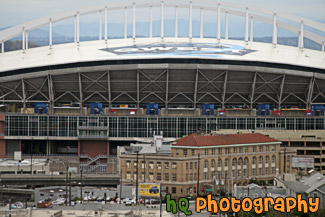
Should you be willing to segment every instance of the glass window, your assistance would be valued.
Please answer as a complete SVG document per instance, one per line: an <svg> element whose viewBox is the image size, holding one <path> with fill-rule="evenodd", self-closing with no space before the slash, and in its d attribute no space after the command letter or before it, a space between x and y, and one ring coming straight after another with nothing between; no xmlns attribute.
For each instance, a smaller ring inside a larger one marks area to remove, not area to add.
<svg viewBox="0 0 325 217"><path fill-rule="evenodd" d="M190 162L190 169L193 169L193 162Z"/></svg>
<svg viewBox="0 0 325 217"><path fill-rule="evenodd" d="M275 145L272 145L272 151L275 151L276 147Z"/></svg>
<svg viewBox="0 0 325 217"><path fill-rule="evenodd" d="M126 174L126 179L129 180L131 179L131 174L132 173L128 172Z"/></svg>
<svg viewBox="0 0 325 217"><path fill-rule="evenodd" d="M131 167L130 164L131 166L131 161L126 161L126 168L130 168Z"/></svg>
<svg viewBox="0 0 325 217"><path fill-rule="evenodd" d="M187 156L187 149L184 148L183 151L183 155L186 156Z"/></svg>
<svg viewBox="0 0 325 217"><path fill-rule="evenodd" d="M157 169L160 169L158 170L162 169L162 167L161 162L157 162L156 165L157 163Z"/></svg>
<svg viewBox="0 0 325 217"><path fill-rule="evenodd" d="M145 169L146 168L145 164L147 163L144 161L142 161L142 169Z"/></svg>
<svg viewBox="0 0 325 217"><path fill-rule="evenodd" d="M267 155L265 158L265 163L268 164L269 162L269 157Z"/></svg>
<svg viewBox="0 0 325 217"><path fill-rule="evenodd" d="M242 147L239 147L239 153L242 153Z"/></svg>
<svg viewBox="0 0 325 217"><path fill-rule="evenodd" d="M149 169L154 169L154 162L150 161L149 164Z"/></svg>
<svg viewBox="0 0 325 217"><path fill-rule="evenodd" d="M176 162L172 162L172 169L176 170L177 168L177 163Z"/></svg>
<svg viewBox="0 0 325 217"><path fill-rule="evenodd" d="M197 162L194 162L194 169L197 169Z"/></svg>
<svg viewBox="0 0 325 217"><path fill-rule="evenodd" d="M212 155L215 155L215 149L212 149L211 152Z"/></svg>
<svg viewBox="0 0 325 217"><path fill-rule="evenodd" d="M233 147L233 153L236 153L237 152L237 148L235 147Z"/></svg>
<svg viewBox="0 0 325 217"><path fill-rule="evenodd" d="M154 180L154 173L150 172L149 175L149 180Z"/></svg>
<svg viewBox="0 0 325 217"><path fill-rule="evenodd" d="M157 180L160 181L161 181L161 173L157 173Z"/></svg>
<svg viewBox="0 0 325 217"><path fill-rule="evenodd" d="M193 148L192 150L192 156L196 155L195 154L195 150Z"/></svg>
<svg viewBox="0 0 325 217"><path fill-rule="evenodd" d="M174 172L172 175L172 181L176 181L176 174Z"/></svg>
<svg viewBox="0 0 325 217"><path fill-rule="evenodd" d="M263 146L259 146L259 152L263 152Z"/></svg>
<svg viewBox="0 0 325 217"><path fill-rule="evenodd" d="M169 181L169 173L165 173L165 181Z"/></svg>
<svg viewBox="0 0 325 217"><path fill-rule="evenodd" d="M256 152L256 146L253 146L253 152Z"/></svg>
<svg viewBox="0 0 325 217"><path fill-rule="evenodd" d="M186 163L186 170L188 170L188 163Z"/></svg>
<svg viewBox="0 0 325 217"><path fill-rule="evenodd" d="M218 167L221 167L222 161L221 159L218 159Z"/></svg>
<svg viewBox="0 0 325 217"><path fill-rule="evenodd" d="M176 155L179 155L179 149L176 149Z"/></svg>
<svg viewBox="0 0 325 217"><path fill-rule="evenodd" d="M259 158L259 164L263 164L263 157L261 155Z"/></svg>
<svg viewBox="0 0 325 217"><path fill-rule="evenodd" d="M165 169L169 169L169 162L165 162Z"/></svg>
<svg viewBox="0 0 325 217"><path fill-rule="evenodd" d="M204 155L208 155L208 149L205 149Z"/></svg>
<svg viewBox="0 0 325 217"><path fill-rule="evenodd" d="M172 187L172 194L176 194L176 187Z"/></svg>
<svg viewBox="0 0 325 217"><path fill-rule="evenodd" d="M218 154L221 155L222 153L222 148L219 148L218 150Z"/></svg>
<svg viewBox="0 0 325 217"><path fill-rule="evenodd" d="M265 147L265 151L269 151L269 145L266 145Z"/></svg>

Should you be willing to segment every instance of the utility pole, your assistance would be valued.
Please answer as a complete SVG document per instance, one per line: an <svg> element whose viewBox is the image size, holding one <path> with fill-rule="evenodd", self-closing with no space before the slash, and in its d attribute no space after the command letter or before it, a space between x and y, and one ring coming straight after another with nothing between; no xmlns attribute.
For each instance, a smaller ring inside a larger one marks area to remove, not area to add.
<svg viewBox="0 0 325 217"><path fill-rule="evenodd" d="M198 157L197 162L198 166L197 164L197 189L196 193L197 193L196 197L200 196L199 195L199 183L200 185L199 179L200 175L199 177L200 171L199 167L200 169L200 153L198 153Z"/></svg>
<svg viewBox="0 0 325 217"><path fill-rule="evenodd" d="M284 163L283 174L287 173L286 172L286 147L284 147ZM283 180L284 180L284 179L283 178Z"/></svg>
<svg viewBox="0 0 325 217"><path fill-rule="evenodd" d="M80 172L81 174L80 178L81 176L80 188L80 192L81 202L82 205L83 201L83 171L81 168Z"/></svg>
<svg viewBox="0 0 325 217"><path fill-rule="evenodd" d="M138 176L139 178L138 171L138 167L139 169L138 163L138 159L139 151L136 151L136 160L137 164L135 165L137 165L136 172L136 205L138 205Z"/></svg>
<svg viewBox="0 0 325 217"><path fill-rule="evenodd" d="M69 206L71 206L71 172L69 172Z"/></svg>
<svg viewBox="0 0 325 217"><path fill-rule="evenodd" d="M30 153L31 151L31 163L30 167L31 175L33 174L32 163L33 149L33 138L31 141Z"/></svg>
<svg viewBox="0 0 325 217"><path fill-rule="evenodd" d="M122 168L121 166L120 175L120 193L119 197L120 195L120 199L119 203L121 204L122 200Z"/></svg>
<svg viewBox="0 0 325 217"><path fill-rule="evenodd" d="M145 155L143 155L144 167L144 184L146 181L146 166Z"/></svg>
<svg viewBox="0 0 325 217"><path fill-rule="evenodd" d="M66 177L66 181L65 179L66 183L66 192L65 197L66 201L65 199L65 204L67 207L68 195L68 168L67 166Z"/></svg>

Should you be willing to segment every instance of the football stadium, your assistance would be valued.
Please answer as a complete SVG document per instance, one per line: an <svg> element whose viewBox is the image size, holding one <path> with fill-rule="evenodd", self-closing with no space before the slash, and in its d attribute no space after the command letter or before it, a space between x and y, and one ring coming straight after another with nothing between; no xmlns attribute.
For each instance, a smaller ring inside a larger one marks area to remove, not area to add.
<svg viewBox="0 0 325 217"><path fill-rule="evenodd" d="M324 110L325 106L325 24L298 16L250 6L205 0L179 1L117 1L104 5L61 13L28 22L0 31L0 158L12 160L16 152L21 152L22 158L44 158L75 162L77 166L89 172L114 173L118 172L116 161L119 146L126 146L133 142L159 134L166 138L180 138L199 131L208 134L212 132L261 132L282 141L283 153L288 149L292 156L314 157L315 169L325 173L325 152L323 148L325 124ZM57 44L52 40L55 24L70 19L74 24L74 42ZM90 14L98 17L98 40L81 40L81 19ZM28 33L40 28L47 29L49 41L46 46L30 48ZM113 38L108 36L110 15L119 10L119 18L125 22L121 27L123 34ZM271 29L271 42L254 41L255 23L262 23ZM277 43L279 30L289 31L297 37L296 47ZM230 21L234 17L242 19L242 38L231 38L229 33L233 27ZM213 14L216 23L214 36L207 36L204 19L208 13ZM143 8L147 14L147 25L145 33L139 31L137 18ZM6 43L15 38L21 39L21 49L6 52ZM185 12L187 35L179 34L179 29L184 27L179 18ZM318 50L304 47L307 39L318 45ZM174 18L172 22L164 17L166 10L172 11ZM159 21L160 34L153 33ZM167 28L173 28L173 34L165 34ZM159 19L154 19L159 13Z"/></svg>

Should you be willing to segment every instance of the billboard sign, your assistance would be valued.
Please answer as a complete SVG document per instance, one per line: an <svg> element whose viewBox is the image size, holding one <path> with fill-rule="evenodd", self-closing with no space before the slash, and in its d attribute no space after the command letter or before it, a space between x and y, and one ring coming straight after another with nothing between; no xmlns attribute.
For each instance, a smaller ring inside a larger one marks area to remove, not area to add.
<svg viewBox="0 0 325 217"><path fill-rule="evenodd" d="M177 56L188 57L200 57L221 58L227 56L243 56L250 53L255 52L255 50L247 49L242 46L230 44L216 43L149 43L147 44L133 45L116 47L101 49L100 50L108 52L115 55L132 56L168 56L173 57Z"/></svg>
<svg viewBox="0 0 325 217"><path fill-rule="evenodd" d="M308 157L292 157L292 167L297 168L314 168L314 158Z"/></svg>
<svg viewBox="0 0 325 217"><path fill-rule="evenodd" d="M139 186L139 196L142 197L160 197L160 184L154 183L140 183Z"/></svg>

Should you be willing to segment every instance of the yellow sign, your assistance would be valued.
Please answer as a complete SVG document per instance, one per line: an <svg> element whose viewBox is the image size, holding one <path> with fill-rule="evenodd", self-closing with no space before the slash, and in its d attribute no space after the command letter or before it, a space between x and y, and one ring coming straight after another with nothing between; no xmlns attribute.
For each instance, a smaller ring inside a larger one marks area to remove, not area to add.
<svg viewBox="0 0 325 217"><path fill-rule="evenodd" d="M140 183L139 186L139 196L148 197L160 197L160 184L148 183Z"/></svg>

